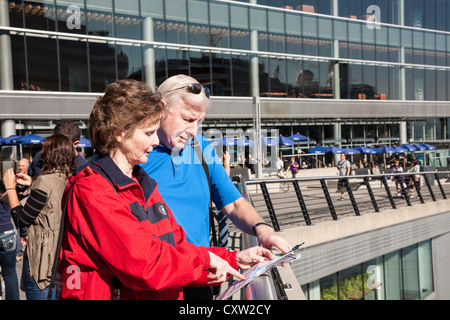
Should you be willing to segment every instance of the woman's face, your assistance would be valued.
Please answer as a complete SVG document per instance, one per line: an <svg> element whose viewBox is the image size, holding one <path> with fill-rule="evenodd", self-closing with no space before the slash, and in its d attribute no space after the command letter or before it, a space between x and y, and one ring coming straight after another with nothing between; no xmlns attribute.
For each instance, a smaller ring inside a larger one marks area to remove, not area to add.
<svg viewBox="0 0 450 320"><path fill-rule="evenodd" d="M126 159L131 166L146 163L149 153L152 152L154 146L157 146L159 143L159 139L157 133L160 124L159 122L150 126L145 125L138 127L130 137L124 137L122 134L122 137L119 149Z"/></svg>

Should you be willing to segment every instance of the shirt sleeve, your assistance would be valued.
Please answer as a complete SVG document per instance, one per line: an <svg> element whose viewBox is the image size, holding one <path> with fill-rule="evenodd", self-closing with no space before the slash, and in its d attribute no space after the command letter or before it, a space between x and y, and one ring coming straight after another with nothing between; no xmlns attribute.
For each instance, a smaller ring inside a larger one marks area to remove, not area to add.
<svg viewBox="0 0 450 320"><path fill-rule="evenodd" d="M47 194L45 191L38 189L32 189L28 198L24 206L20 205L13 208L11 210L12 215L16 223L16 225L19 229L30 226L34 221L37 217L44 206L46 202L47 198Z"/></svg>

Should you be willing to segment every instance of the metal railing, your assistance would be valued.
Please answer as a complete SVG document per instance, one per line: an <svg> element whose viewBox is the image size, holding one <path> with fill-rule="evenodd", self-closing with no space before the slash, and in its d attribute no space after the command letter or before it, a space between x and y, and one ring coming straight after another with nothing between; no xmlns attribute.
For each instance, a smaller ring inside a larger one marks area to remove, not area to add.
<svg viewBox="0 0 450 320"><path fill-rule="evenodd" d="M413 175L420 175L422 183L414 185L414 189L420 202L425 204L425 194L433 201L437 201L438 198L447 199L447 193L441 181L442 177L447 178L446 182L450 182L450 171L432 171L434 172L373 174L342 176L308 177L300 178L268 179L245 180L241 182L243 191L248 200L253 204L252 197L249 195L248 188L254 185L258 186L258 193L262 194L267 210L270 219L275 231L280 231L280 224L272 196L273 193L281 193L277 188L275 192L270 192L270 185L292 184L305 224L311 225L312 221L308 206L308 197L304 195L301 186L311 182L318 182L321 184L315 187L316 189L322 189L330 215L333 220L338 220L338 216L335 205L330 194L330 181L335 181L334 187L339 179L344 182L339 192L347 193L353 210L355 215L359 216L361 212L355 193L361 187L365 186L366 194L358 192L359 199L366 203L369 198L373 212L380 212L380 205L372 186L374 181L379 181L384 192L384 198L388 200L390 205L393 209L397 209L398 203L394 200L399 199L405 202L408 207L412 205L407 183L406 180ZM399 185L401 189L401 197L395 197L389 184L390 177L394 181L398 179L403 180Z"/></svg>
<svg viewBox="0 0 450 320"><path fill-rule="evenodd" d="M436 201L440 198L447 199L447 193L443 185L442 178L446 179L445 183L450 182L450 171L428 171L415 173L392 173L340 176L306 177L279 179L261 179L249 180L241 179L241 188L243 196L253 204L252 198L248 187L257 186L257 193L262 194L268 214L275 231L280 231L281 227L272 198L273 194L287 193L279 188L270 191L270 187L286 183L292 185L303 217L304 223L308 226L312 225L312 221L308 206L309 197L304 195L301 187L312 182L320 182L315 187L314 193L317 194L317 190L321 188L326 200L326 205L333 220L338 220L338 215L330 193L330 185L326 182L335 181L337 186L337 180L342 179L344 183L339 192L347 193L355 216L361 215L359 204L370 199L371 209L366 206L365 211L380 212L380 192L376 193L371 185L378 181L380 185L377 189L381 191L381 196L388 201L391 209L398 209L396 200L404 201L407 206L412 206L409 188L405 181L415 175L420 175L419 183L413 186L421 205L427 200ZM277 300L286 299L283 285L275 272L255 280L246 287L244 294L244 300ZM258 244L255 236L243 234L242 249ZM390 190L397 187L388 184L390 179L400 181L401 197L395 197ZM365 186L366 193L358 189Z"/></svg>

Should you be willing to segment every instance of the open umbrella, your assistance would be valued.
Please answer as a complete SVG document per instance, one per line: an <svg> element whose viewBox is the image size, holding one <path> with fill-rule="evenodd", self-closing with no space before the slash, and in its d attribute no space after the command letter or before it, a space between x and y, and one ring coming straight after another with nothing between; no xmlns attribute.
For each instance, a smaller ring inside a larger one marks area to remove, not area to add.
<svg viewBox="0 0 450 320"><path fill-rule="evenodd" d="M377 149L375 148L371 148L363 146L358 146L353 148L353 149L357 150L365 154L375 154L379 153Z"/></svg>
<svg viewBox="0 0 450 320"><path fill-rule="evenodd" d="M424 143L423 144L419 144L419 146L427 148L425 149L427 150L435 150L436 148L435 146Z"/></svg>
<svg viewBox="0 0 450 320"><path fill-rule="evenodd" d="M396 153L404 153L408 152L408 149L406 148L404 148L400 146L395 146L393 147Z"/></svg>
<svg viewBox="0 0 450 320"><path fill-rule="evenodd" d="M399 146L403 148L404 148L411 152L418 150L418 149L415 145L407 144L403 144Z"/></svg>
<svg viewBox="0 0 450 320"><path fill-rule="evenodd" d="M294 141L294 142L303 141L310 141L310 138L303 135L297 132L297 133L293 135L288 137L290 139Z"/></svg>
<svg viewBox="0 0 450 320"><path fill-rule="evenodd" d="M379 153L389 154L396 153L397 153L395 149L392 147L387 146L383 146L379 148L378 149Z"/></svg>
<svg viewBox="0 0 450 320"><path fill-rule="evenodd" d="M281 135L279 137L279 144L285 146L291 146L295 144L295 141L287 137L285 137Z"/></svg>
<svg viewBox="0 0 450 320"><path fill-rule="evenodd" d="M82 148L88 148L92 147L89 139L83 137L79 139L80 142L77 147Z"/></svg>
<svg viewBox="0 0 450 320"><path fill-rule="evenodd" d="M327 153L329 153L338 154L343 153L343 149L335 146L331 146L333 147L329 147Z"/></svg>
<svg viewBox="0 0 450 320"><path fill-rule="evenodd" d="M231 146L236 145L236 140L234 139L229 138L225 136L221 139L217 139L211 142L214 146L222 145L225 146Z"/></svg>
<svg viewBox="0 0 450 320"><path fill-rule="evenodd" d="M19 145L18 140L20 137L21 136L14 135L10 135L3 140L2 144L5 145Z"/></svg>
<svg viewBox="0 0 450 320"><path fill-rule="evenodd" d="M415 145L411 145L417 149L414 151L424 151L428 149L424 146L420 144L413 144Z"/></svg>
<svg viewBox="0 0 450 320"><path fill-rule="evenodd" d="M236 144L239 146L248 146L253 147L254 145L254 141L246 138L238 138Z"/></svg>
<svg viewBox="0 0 450 320"><path fill-rule="evenodd" d="M317 145L315 146L308 151L308 153L315 154L320 154L327 153L327 152L329 148L319 145Z"/></svg>
<svg viewBox="0 0 450 320"><path fill-rule="evenodd" d="M37 145L42 144L42 141L46 138L33 134L28 134L19 138L18 139L18 143L24 145Z"/></svg>
<svg viewBox="0 0 450 320"><path fill-rule="evenodd" d="M262 140L266 146L276 146L278 145L278 141L277 139L269 138L262 136L261 135Z"/></svg>
<svg viewBox="0 0 450 320"><path fill-rule="evenodd" d="M342 152L347 155L352 155L359 154L362 152L358 150L355 150L357 149L346 147L348 148L344 148L343 147Z"/></svg>

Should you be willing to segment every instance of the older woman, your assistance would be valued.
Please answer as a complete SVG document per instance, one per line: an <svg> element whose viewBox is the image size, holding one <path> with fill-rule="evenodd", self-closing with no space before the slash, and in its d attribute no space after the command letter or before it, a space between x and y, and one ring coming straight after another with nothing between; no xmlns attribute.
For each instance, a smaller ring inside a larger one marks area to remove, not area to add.
<svg viewBox="0 0 450 320"><path fill-rule="evenodd" d="M68 182L68 177L76 168L76 157L72 142L67 136L56 134L45 139L42 144L41 157L43 165L42 170L33 182L22 174L16 176L12 168L6 171L4 177L4 182L12 215L18 228L28 227L28 239L25 254L23 274L23 279L27 300L46 300L52 272L52 262L55 256L57 241L61 218L61 201L64 190ZM15 187L17 182L31 185L29 196L24 206L20 204ZM57 297L55 292L53 298Z"/></svg>
<svg viewBox="0 0 450 320"><path fill-rule="evenodd" d="M154 95L145 83L132 80L119 80L109 85L103 97L98 99L90 115L89 134L93 146L97 152L73 179L73 189L65 195L68 199L68 215L61 255L62 299L115 299L115 293L120 292L120 299L183 299L182 287L191 284L217 284L225 281L228 274L243 278L236 268L247 268L254 264L274 257L269 250L257 247L235 253L222 248L212 248L198 247L186 241L185 233L175 220L170 209L157 190L157 185L138 164L146 163L148 155L159 142L157 134L160 120L165 114L158 94Z"/></svg>

